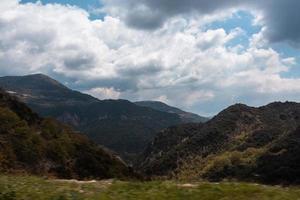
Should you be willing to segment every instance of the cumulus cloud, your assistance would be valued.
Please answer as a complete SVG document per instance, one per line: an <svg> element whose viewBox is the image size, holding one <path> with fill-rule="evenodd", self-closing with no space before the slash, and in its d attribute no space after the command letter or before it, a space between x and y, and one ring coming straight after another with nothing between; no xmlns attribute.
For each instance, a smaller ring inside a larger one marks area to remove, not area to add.
<svg viewBox="0 0 300 200"><path fill-rule="evenodd" d="M265 33L267 38L272 42L282 42L280 41L289 42L292 46L300 47L300 14L299 10L300 6L300 1L296 0L288 0L280 1L274 0L272 1L265 1L261 7L263 11L263 16L261 19L261 23L266 26Z"/></svg>
<svg viewBox="0 0 300 200"><path fill-rule="evenodd" d="M265 45L261 45L263 31L251 37L249 47L233 46L228 44L245 33L240 27L227 32L223 28L207 30L203 28L206 23L216 20L215 16L210 17L206 16L191 18L180 17L175 15L176 8L166 12L171 18L163 18L163 25L151 31L146 31L130 28L118 15L107 16L102 20L90 20L88 13L80 8L55 4L21 4L15 3L0 13L0 75L20 75L39 72L45 73L56 78L74 89L79 89L102 99L107 98L123 98L133 100L150 100L160 99L174 105L205 114L212 114L230 104L239 101L243 101L250 104L262 103L283 97L298 101L300 97L294 94L300 91L300 79L283 79L280 74L287 71L294 63L294 58L282 57L279 53ZM218 11L218 6L202 8L204 13ZM153 7L158 1L147 3L143 1L147 7ZM228 8L234 4L225 5L224 1L220 1L224 8ZM119 1L120 4L129 5L127 1ZM119 9L112 6L110 12L118 12L112 9ZM200 1L195 8L201 7L200 3L206 1ZM231 1L238 4L242 1ZM179 9L189 10L189 7ZM168 5L168 1L162 1Z"/></svg>
<svg viewBox="0 0 300 200"><path fill-rule="evenodd" d="M223 20L224 18L218 13L223 13L227 10L243 9L257 13L260 13L259 20L266 28L264 33L270 42L288 41L293 45L299 47L300 41L300 14L299 10L300 6L300 1L296 0L286 0L282 1L278 0L261 1L257 0L220 0L216 1L206 0L171 0L130 0L126 1L120 0L104 0L104 10L112 15L120 17L125 20L129 26L140 29L151 30L161 27L167 20L175 16L185 16L198 15L202 16L209 15L215 15L218 20Z"/></svg>
<svg viewBox="0 0 300 200"><path fill-rule="evenodd" d="M130 0L126 1L120 0L103 0L105 6L103 10L113 15L121 16L126 22L130 26L141 29L155 29L159 27L169 18L174 16L192 12L196 13L200 13L201 15L210 14L219 10L226 8L230 8L239 5L244 1L240 0L213 1L205 0L184 0L186 1L178 0L171 0L173 1L165 0Z"/></svg>
<svg viewBox="0 0 300 200"><path fill-rule="evenodd" d="M110 88L93 88L89 90L85 91L84 92L89 94L100 99L118 99L120 97L121 93L117 91L113 88L112 87Z"/></svg>
<svg viewBox="0 0 300 200"><path fill-rule="evenodd" d="M1 12L6 10L9 9L10 9L18 5L19 1L17 0L2 0L0 3L0 10Z"/></svg>

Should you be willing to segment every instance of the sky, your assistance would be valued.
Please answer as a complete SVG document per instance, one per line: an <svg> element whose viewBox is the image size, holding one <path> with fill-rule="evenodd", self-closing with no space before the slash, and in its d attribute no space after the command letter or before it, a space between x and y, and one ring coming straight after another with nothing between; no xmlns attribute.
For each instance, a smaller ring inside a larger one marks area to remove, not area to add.
<svg viewBox="0 0 300 200"><path fill-rule="evenodd" d="M40 0L0 0L0 76L44 73L73 89L81 91L102 99L127 99L132 101L147 100L157 100L206 116L212 116L228 106L237 103L242 103L252 106L260 106L275 101L300 101L300 11L300 0L268 0L264 1L252 0L104 0Z"/></svg>

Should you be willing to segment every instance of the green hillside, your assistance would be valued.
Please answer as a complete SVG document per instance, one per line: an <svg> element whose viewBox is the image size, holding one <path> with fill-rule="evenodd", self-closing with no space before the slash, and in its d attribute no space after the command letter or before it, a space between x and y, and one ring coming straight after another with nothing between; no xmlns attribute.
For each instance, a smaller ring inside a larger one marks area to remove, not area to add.
<svg viewBox="0 0 300 200"><path fill-rule="evenodd" d="M121 178L132 177L133 173L130 168L125 165L119 158L94 144L82 135L74 132L71 128L60 123L53 119L47 119L41 118L33 112L24 104L0 90L0 172L5 173L26 173L40 175L44 175L52 177L67 178L88 179L92 178L99 179L116 177Z"/></svg>
<svg viewBox="0 0 300 200"><path fill-rule="evenodd" d="M276 102L263 107L255 108L240 104L234 105L226 109L209 121L203 124L188 124L179 126L171 127L160 132L154 140L145 151L137 165L142 172L151 176L166 176L170 178L189 179L195 180L204 179L215 181L219 181L225 179L236 179L246 181L258 181L266 183L279 184L298 184L300 179L300 104L289 102L284 103Z"/></svg>

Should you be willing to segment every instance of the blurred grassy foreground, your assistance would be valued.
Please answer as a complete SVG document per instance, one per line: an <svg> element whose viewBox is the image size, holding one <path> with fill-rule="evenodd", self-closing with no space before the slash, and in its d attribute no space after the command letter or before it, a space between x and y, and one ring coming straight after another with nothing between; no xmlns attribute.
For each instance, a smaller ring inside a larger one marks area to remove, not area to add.
<svg viewBox="0 0 300 200"><path fill-rule="evenodd" d="M85 200L149 200L188 200L192 199L199 200L283 200L300 200L300 187L288 187L268 186L255 184L226 182L217 184L215 183L205 183L203 182L190 184L167 181L139 182L124 182L111 180L101 181L89 181L83 182L77 181L55 180L51 180L30 176L14 176L0 175L0 200Z"/></svg>

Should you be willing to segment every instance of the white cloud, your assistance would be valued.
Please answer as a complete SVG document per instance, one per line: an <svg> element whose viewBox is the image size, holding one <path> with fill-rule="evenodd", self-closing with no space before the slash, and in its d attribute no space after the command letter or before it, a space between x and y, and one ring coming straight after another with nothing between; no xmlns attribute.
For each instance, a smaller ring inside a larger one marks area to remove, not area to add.
<svg viewBox="0 0 300 200"><path fill-rule="evenodd" d="M212 91L198 90L200 91L196 91L191 93L186 96L186 104L187 106L191 106L197 103L205 101L209 101L213 99L215 95L214 94Z"/></svg>
<svg viewBox="0 0 300 200"><path fill-rule="evenodd" d="M6 10L10 9L16 6L17 6L19 1L17 0L1 0L0 3L0 11L2 12Z"/></svg>
<svg viewBox="0 0 300 200"><path fill-rule="evenodd" d="M89 20L87 12L79 8L54 4L43 5L39 4L20 4L9 8L0 13L0 74L9 75L43 72L66 83L73 88L82 90L99 98L127 98L133 100L153 100L160 99L174 105L190 109L198 112L213 113L233 102L247 97L247 103L254 104L257 98L261 99L260 103L265 103L270 100L276 100L279 95L296 101L299 97L293 94L299 92L300 79L285 79L280 77L280 73L287 71L295 58L284 58L274 50L261 43L260 33L252 37L249 48L241 48L240 46L228 47L228 43L245 33L239 28L227 32L223 29L205 30L205 25L213 19L207 16L188 18L174 17L166 21L162 27L150 32L128 28L123 20L117 17L108 16L101 20ZM276 95L270 99L261 93L268 93Z"/></svg>
<svg viewBox="0 0 300 200"><path fill-rule="evenodd" d="M272 74L265 72L264 72L257 70L248 70L250 71L246 71L235 74L233 77L227 79L226 82L226 88L230 87L241 88L239 89L247 88L251 91L247 90L249 93L253 92L257 94L258 96L256 97L260 97L260 94L268 94L270 95L275 94L279 94L283 96L281 97L285 99L284 94L293 94L300 91L299 79L292 79L282 78L277 74Z"/></svg>
<svg viewBox="0 0 300 200"><path fill-rule="evenodd" d="M100 99L119 99L119 98L121 94L121 93L117 91L113 88L92 88L92 89L85 91L84 92L89 94Z"/></svg>
<svg viewBox="0 0 300 200"><path fill-rule="evenodd" d="M291 65L289 66L293 65L296 65L297 62L295 58L293 57L288 57L283 59L282 58L282 62L287 65Z"/></svg>

